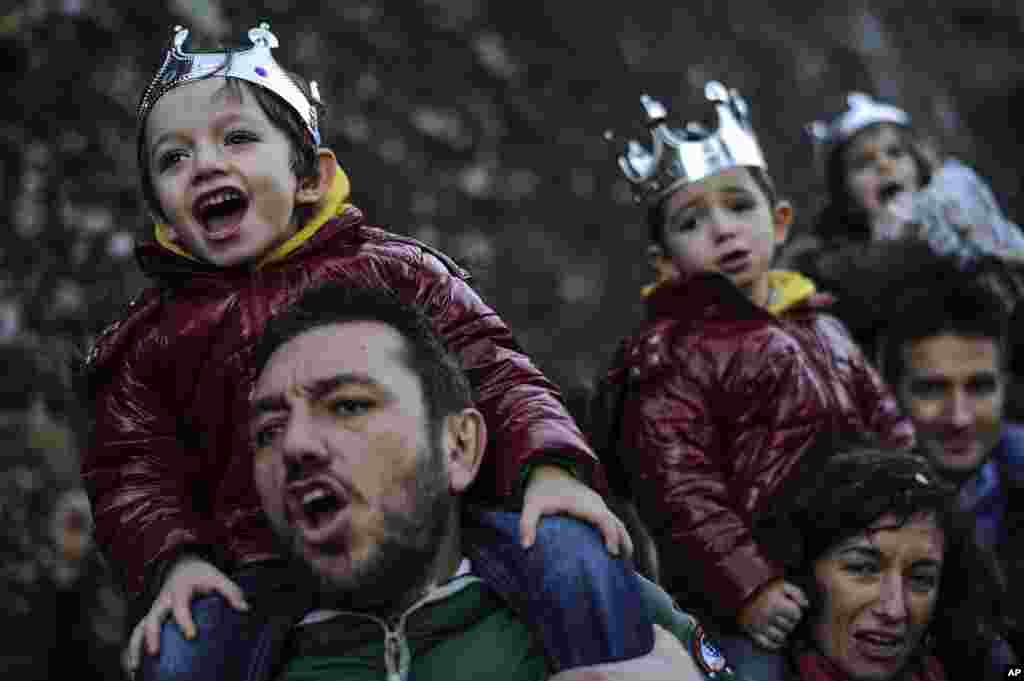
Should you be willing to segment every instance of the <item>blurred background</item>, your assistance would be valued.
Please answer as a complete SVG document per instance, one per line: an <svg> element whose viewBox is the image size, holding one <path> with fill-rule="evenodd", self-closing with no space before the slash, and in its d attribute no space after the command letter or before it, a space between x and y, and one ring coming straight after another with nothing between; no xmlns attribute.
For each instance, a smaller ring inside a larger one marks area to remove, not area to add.
<svg viewBox="0 0 1024 681"><path fill-rule="evenodd" d="M680 122L707 115L700 107L704 81L718 78L747 97L775 181L797 206L798 230L819 208L822 188L802 125L840 110L849 90L864 90L909 110L917 127L987 177L1010 219L1024 219L1018 120L1024 112L1024 3L998 0L767 2L713 0L580 3L533 0L334 0L327 2L204 0L6 0L0 4L0 59L5 97L0 112L0 337L5 451L0 462L0 523L5 534L0 597L21 632L0 651L0 668L25 665L21 679L49 678L43 661L56 650L88 656L97 678L116 678L113 662L124 628L122 604L89 540L89 511L77 485L76 437L81 435L84 412L65 391L69 362L145 283L132 260L132 243L151 232L136 190L134 110L176 23L208 37L232 42L260 20L268 20L283 44L276 54L282 63L319 83L329 111L324 133L352 179L354 200L375 224L437 245L474 272L476 286L515 331L525 348L577 408L622 337L640 320L639 288L650 278L645 259L646 230L603 134L609 128L621 137L643 135L639 95L644 91L662 99Z"/></svg>

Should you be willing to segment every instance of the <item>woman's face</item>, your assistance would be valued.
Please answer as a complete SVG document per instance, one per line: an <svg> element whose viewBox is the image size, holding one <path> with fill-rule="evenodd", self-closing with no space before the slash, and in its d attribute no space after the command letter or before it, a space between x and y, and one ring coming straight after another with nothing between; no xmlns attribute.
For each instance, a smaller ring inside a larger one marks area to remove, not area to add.
<svg viewBox="0 0 1024 681"><path fill-rule="evenodd" d="M919 514L897 527L898 517L885 515L866 531L839 543L815 562L814 573L823 600L821 613L812 623L812 636L820 651L850 679L856 681L886 681L895 677L918 648L934 613L943 565L944 535L931 514Z"/></svg>

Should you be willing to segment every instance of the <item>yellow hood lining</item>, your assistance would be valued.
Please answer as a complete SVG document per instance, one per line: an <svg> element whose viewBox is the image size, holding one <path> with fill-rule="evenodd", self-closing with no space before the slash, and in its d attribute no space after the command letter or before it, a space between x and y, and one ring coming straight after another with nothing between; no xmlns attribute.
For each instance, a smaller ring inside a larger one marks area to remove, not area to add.
<svg viewBox="0 0 1024 681"><path fill-rule="evenodd" d="M807 300L816 293L816 287L812 281L798 272L786 270L770 270L768 274L769 286L773 293L772 298L768 306L768 311L777 315L790 309ZM656 281L643 287L640 292L643 297L649 297L660 287L675 279L667 277L661 277Z"/></svg>

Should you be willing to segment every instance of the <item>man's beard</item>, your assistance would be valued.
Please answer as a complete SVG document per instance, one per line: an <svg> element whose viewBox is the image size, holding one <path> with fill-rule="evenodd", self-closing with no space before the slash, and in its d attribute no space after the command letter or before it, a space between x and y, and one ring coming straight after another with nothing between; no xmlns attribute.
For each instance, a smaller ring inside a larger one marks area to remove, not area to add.
<svg viewBox="0 0 1024 681"><path fill-rule="evenodd" d="M385 617L403 610L421 597L432 578L446 536L455 529L452 524L458 520L454 509L456 501L449 491L441 447L435 444L429 453L421 452L414 478L406 483L411 503L402 511L384 511L382 517L384 539L375 546L368 557L343 577L320 574L300 556L296 555L294 529L289 527L274 527L275 533L287 555L291 555L300 581L317 585L320 607L374 614Z"/></svg>

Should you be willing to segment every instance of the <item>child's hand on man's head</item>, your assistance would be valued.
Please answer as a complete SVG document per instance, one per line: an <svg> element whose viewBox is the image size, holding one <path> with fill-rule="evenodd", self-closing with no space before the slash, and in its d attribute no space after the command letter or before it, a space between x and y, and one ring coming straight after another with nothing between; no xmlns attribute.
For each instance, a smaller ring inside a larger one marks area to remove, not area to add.
<svg viewBox="0 0 1024 681"><path fill-rule="evenodd" d="M143 644L149 656L159 653L160 632L166 617L172 615L187 639L196 638L197 632L191 613L191 603L197 596L218 593L235 608L243 611L249 608L242 591L231 579L207 561L194 556L187 555L178 559L169 570L163 585L151 608L133 629L122 663L129 674L133 674L140 667Z"/></svg>
<svg viewBox="0 0 1024 681"><path fill-rule="evenodd" d="M596 492L559 467L552 465L539 465L531 471L525 488L523 509L520 524L520 532L523 548L529 548L535 541L537 526L542 516L564 513L594 525L601 532L608 550L612 555L630 557L633 552L633 545L624 523L610 510L602 497Z"/></svg>

